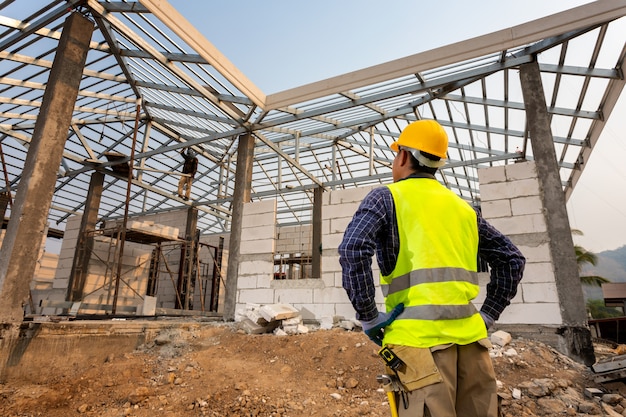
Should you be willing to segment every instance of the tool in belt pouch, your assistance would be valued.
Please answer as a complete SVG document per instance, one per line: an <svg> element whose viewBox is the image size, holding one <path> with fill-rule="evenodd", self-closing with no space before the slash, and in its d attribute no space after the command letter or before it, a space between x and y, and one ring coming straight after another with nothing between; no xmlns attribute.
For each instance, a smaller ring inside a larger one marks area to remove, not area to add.
<svg viewBox="0 0 626 417"><path fill-rule="evenodd" d="M430 349L396 345L388 345L379 350L379 354L385 362L389 370L394 372L398 377L405 391L411 391L443 381L442 378L435 364Z"/></svg>

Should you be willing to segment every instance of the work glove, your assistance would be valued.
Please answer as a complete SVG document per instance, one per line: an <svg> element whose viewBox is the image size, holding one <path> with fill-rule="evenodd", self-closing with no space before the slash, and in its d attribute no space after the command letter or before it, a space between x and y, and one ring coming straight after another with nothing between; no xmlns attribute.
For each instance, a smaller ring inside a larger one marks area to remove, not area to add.
<svg viewBox="0 0 626 417"><path fill-rule="evenodd" d="M485 313L481 311L480 310L480 314L485 324L487 330L489 330L491 326L495 323L495 320Z"/></svg>
<svg viewBox="0 0 626 417"><path fill-rule="evenodd" d="M384 335L384 328L393 322L404 310L404 304L400 303L390 313L381 313L379 312L377 317L368 321L361 321L361 325L364 331L369 338L378 345L382 347L382 343Z"/></svg>

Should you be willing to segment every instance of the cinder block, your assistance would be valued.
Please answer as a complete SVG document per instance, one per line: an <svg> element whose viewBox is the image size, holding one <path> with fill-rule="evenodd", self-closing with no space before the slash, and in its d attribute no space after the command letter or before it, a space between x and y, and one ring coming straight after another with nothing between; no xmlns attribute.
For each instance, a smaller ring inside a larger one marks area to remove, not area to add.
<svg viewBox="0 0 626 417"><path fill-rule="evenodd" d="M274 213L262 213L260 214L244 214L242 221L242 228L244 229L250 227L267 226L271 226L275 227L276 218Z"/></svg>
<svg viewBox="0 0 626 417"><path fill-rule="evenodd" d="M351 304L349 302L347 303L339 303L335 304L335 315L339 317L342 317L346 319L351 320L356 318L356 312Z"/></svg>
<svg viewBox="0 0 626 417"><path fill-rule="evenodd" d="M559 301L556 285L555 283L540 283L526 282L522 281L520 285L524 302L530 303L549 302L558 303Z"/></svg>
<svg viewBox="0 0 626 417"><path fill-rule="evenodd" d="M537 179L527 179L523 180L501 183L480 184L480 189L481 201L491 201L495 200L516 198L522 196L530 196L539 195L540 191L539 184Z"/></svg>
<svg viewBox="0 0 626 417"><path fill-rule="evenodd" d="M539 233L547 231L547 228L543 214L530 214L532 215L527 215L505 218L487 219L491 224L504 234L509 235Z"/></svg>
<svg viewBox="0 0 626 417"><path fill-rule="evenodd" d="M313 294L313 302L323 304L330 303L332 304L350 302L345 291L343 288L339 288L331 287L332 288L316 289Z"/></svg>
<svg viewBox="0 0 626 417"><path fill-rule="evenodd" d="M323 235L322 238L322 247L324 250L329 249L337 249L343 239L343 232L339 233L336 233Z"/></svg>
<svg viewBox="0 0 626 417"><path fill-rule="evenodd" d="M329 206L324 206L322 209L322 220L332 219L339 218L352 218L352 217L360 206L360 201L358 202L350 203L333 205Z"/></svg>
<svg viewBox="0 0 626 417"><path fill-rule="evenodd" d="M257 288L271 288L271 284L274 279L273 278L273 270L271 270L265 274L263 274L257 275Z"/></svg>
<svg viewBox="0 0 626 417"><path fill-rule="evenodd" d="M339 256L336 250L328 250L324 249L323 252L322 259L323 271L326 272L337 272L337 271L341 272L342 268L339 262Z"/></svg>
<svg viewBox="0 0 626 417"><path fill-rule="evenodd" d="M483 184L499 183L507 181L506 180L505 166L495 166L497 167L482 168L477 170L480 186L482 187Z"/></svg>
<svg viewBox="0 0 626 417"><path fill-rule="evenodd" d="M513 198L523 196L536 196L540 194L540 190L539 183L537 178L532 178L509 182L509 191L507 194L507 198Z"/></svg>
<svg viewBox="0 0 626 417"><path fill-rule="evenodd" d="M257 287L257 276L259 276L255 274L249 275L241 275L241 273L238 277L237 284L238 289L256 289Z"/></svg>
<svg viewBox="0 0 626 417"><path fill-rule="evenodd" d="M483 202L481 205L481 209L482 215L486 218L490 218L511 217L511 205L509 199L503 199L501 200L496 200Z"/></svg>
<svg viewBox="0 0 626 417"><path fill-rule="evenodd" d="M252 260L250 261L242 260L239 264L239 269L238 271L239 275L246 275L264 273L273 273L273 261Z"/></svg>
<svg viewBox="0 0 626 417"><path fill-rule="evenodd" d="M335 287L337 286L336 279L336 272L329 272L324 269L321 275L321 279L325 287ZM341 283L341 276L340 278L339 277Z"/></svg>
<svg viewBox="0 0 626 417"><path fill-rule="evenodd" d="M342 205L348 203L352 203L356 202L360 203L367 194L374 188L377 186L369 186L367 187L361 187L348 189L336 190L330 192L330 199L329 201L331 205Z"/></svg>
<svg viewBox="0 0 626 417"><path fill-rule="evenodd" d="M289 304L282 302L284 303L279 303L269 304L263 305L259 310L261 315L269 322L277 320L282 320L292 318L299 316L299 312L296 308Z"/></svg>
<svg viewBox="0 0 626 417"><path fill-rule="evenodd" d="M151 316L156 314L157 297L149 296L144 296L144 299L140 309L140 311L138 311L138 314L147 316Z"/></svg>
<svg viewBox="0 0 626 417"><path fill-rule="evenodd" d="M531 214L543 214L543 204L539 196L527 196L529 197L514 198L510 200L511 207L512 213L515 216Z"/></svg>
<svg viewBox="0 0 626 417"><path fill-rule="evenodd" d="M274 253L275 249L275 239L268 239L266 240L242 241L240 247L240 254L253 254Z"/></svg>
<svg viewBox="0 0 626 417"><path fill-rule="evenodd" d="M254 215L261 214L275 213L277 205L276 199L271 199L273 200L269 200L247 203L243 204L243 212L244 218L248 216Z"/></svg>
<svg viewBox="0 0 626 417"><path fill-rule="evenodd" d="M520 323L529 324L552 325L562 326L562 318L559 305L558 303L521 303L519 304L512 304L507 307L497 322L503 324L516 324Z"/></svg>
<svg viewBox="0 0 626 417"><path fill-rule="evenodd" d="M310 304L305 304L295 303L294 306L299 310L301 315L304 320L318 320L323 317L332 317L336 315L335 308L335 304L318 304L314 303Z"/></svg>
<svg viewBox="0 0 626 417"><path fill-rule="evenodd" d="M241 240L256 240L275 239L276 234L276 230L274 224L261 226L253 227L246 227L242 229Z"/></svg>
<svg viewBox="0 0 626 417"><path fill-rule="evenodd" d="M518 245L518 248L526 258L527 263L551 262L551 257L549 245L547 242L541 244L536 246L522 245Z"/></svg>
<svg viewBox="0 0 626 417"><path fill-rule="evenodd" d="M506 173L506 177L508 181L515 181L524 179L537 178L536 166L535 162L528 161L526 162L516 163L514 164L506 165L505 169Z"/></svg>
<svg viewBox="0 0 626 417"><path fill-rule="evenodd" d="M552 263L546 262L542 262L540 263L527 263L525 266L522 282L544 283L555 282L554 272Z"/></svg>
<svg viewBox="0 0 626 417"><path fill-rule="evenodd" d="M512 338L511 334L501 330L495 332L491 335L490 339L492 343L502 347L507 345L507 344L511 342Z"/></svg>
<svg viewBox="0 0 626 417"><path fill-rule="evenodd" d="M304 304L313 302L313 289L299 288L291 288L287 289L275 289L275 295L277 302L282 303L287 303L291 304L300 303Z"/></svg>
<svg viewBox="0 0 626 417"><path fill-rule="evenodd" d="M243 289L238 291L238 303L249 303L270 304L275 302L274 297L274 289Z"/></svg>
<svg viewBox="0 0 626 417"><path fill-rule="evenodd" d="M69 284L69 278L67 279L63 279L55 278L52 285L53 289L67 289Z"/></svg>
<svg viewBox="0 0 626 417"><path fill-rule="evenodd" d="M334 218L330 220L330 232L331 234L336 233L344 233L347 227L351 221L353 217L337 217L339 218Z"/></svg>

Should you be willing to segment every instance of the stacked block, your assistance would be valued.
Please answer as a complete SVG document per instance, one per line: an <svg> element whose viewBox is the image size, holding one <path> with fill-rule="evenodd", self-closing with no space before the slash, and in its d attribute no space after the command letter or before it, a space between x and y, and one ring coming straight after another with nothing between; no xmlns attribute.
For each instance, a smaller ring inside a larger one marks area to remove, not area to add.
<svg viewBox="0 0 626 417"><path fill-rule="evenodd" d="M273 256L275 248L276 234L276 200L272 200L243 204L243 214L238 281L236 304L237 309L244 308L247 303L270 304L274 303L274 291L271 287L271 282L273 278Z"/></svg>
<svg viewBox="0 0 626 417"><path fill-rule="evenodd" d="M562 321L557 293L555 278L549 246L549 241L535 162L523 162L502 166L479 169L478 174L480 183L481 205L483 217L499 230L508 236L519 248L525 256L527 260L524 276L518 290L518 294L500 318L499 323L554 325L560 325ZM480 278L483 285L489 278L485 276ZM484 285L480 293L484 300Z"/></svg>

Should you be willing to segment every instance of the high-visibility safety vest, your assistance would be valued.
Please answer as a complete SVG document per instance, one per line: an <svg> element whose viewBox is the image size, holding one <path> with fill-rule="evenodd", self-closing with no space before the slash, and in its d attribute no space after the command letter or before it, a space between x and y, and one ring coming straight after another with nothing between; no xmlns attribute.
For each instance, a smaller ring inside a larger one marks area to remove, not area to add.
<svg viewBox="0 0 626 417"><path fill-rule="evenodd" d="M476 212L470 205L434 179L410 178L388 185L394 201L399 232L400 249L395 269L387 276L381 276L381 284L387 311L391 311L398 303L404 303L405 308L402 314L385 329L383 344L405 345L423 348L452 343L465 345L487 337L487 331L483 319L471 301L479 294L477 267L478 232Z"/></svg>

